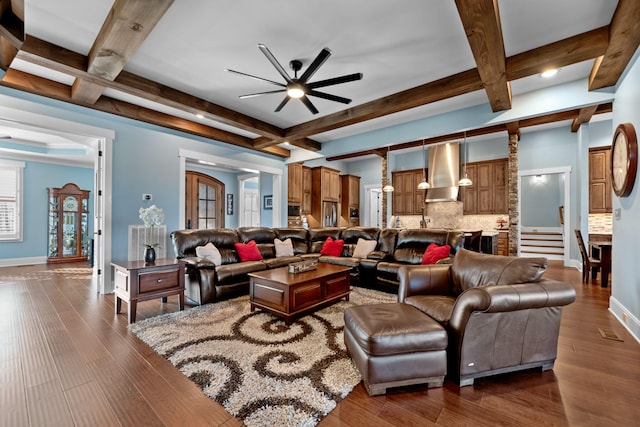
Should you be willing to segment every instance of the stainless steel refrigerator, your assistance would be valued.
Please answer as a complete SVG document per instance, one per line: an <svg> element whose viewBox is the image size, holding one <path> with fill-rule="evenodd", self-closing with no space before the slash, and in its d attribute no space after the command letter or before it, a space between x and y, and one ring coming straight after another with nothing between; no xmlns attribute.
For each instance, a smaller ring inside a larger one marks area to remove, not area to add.
<svg viewBox="0 0 640 427"><path fill-rule="evenodd" d="M324 227L338 227L338 202L332 202L324 201L322 207L322 223Z"/></svg>

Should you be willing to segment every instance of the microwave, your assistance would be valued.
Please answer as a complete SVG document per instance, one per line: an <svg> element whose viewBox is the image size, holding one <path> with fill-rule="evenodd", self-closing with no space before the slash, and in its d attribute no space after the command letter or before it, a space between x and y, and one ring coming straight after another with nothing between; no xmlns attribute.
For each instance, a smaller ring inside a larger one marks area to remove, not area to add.
<svg viewBox="0 0 640 427"><path fill-rule="evenodd" d="M288 205L288 216L291 217L299 217L301 214L301 210L300 206L296 205Z"/></svg>

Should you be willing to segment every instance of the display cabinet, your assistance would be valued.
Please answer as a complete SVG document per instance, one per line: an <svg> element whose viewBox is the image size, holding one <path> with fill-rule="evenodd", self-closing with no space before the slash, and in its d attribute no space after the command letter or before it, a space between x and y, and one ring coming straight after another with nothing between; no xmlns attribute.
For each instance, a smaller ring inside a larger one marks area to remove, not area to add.
<svg viewBox="0 0 640 427"><path fill-rule="evenodd" d="M49 207L48 218L48 240L47 255L49 263L56 263L86 261L88 256L89 240L88 228L89 224L89 197L90 191L81 189L75 184L69 183L60 188L48 188L48 203Z"/></svg>

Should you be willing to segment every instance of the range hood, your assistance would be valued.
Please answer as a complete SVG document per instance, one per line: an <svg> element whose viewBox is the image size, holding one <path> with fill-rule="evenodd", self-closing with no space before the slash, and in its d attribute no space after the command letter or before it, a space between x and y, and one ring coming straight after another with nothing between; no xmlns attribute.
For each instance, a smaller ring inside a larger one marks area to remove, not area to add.
<svg viewBox="0 0 640 427"><path fill-rule="evenodd" d="M440 202L457 201L459 186L458 188L460 162L459 151L459 142L436 145L428 148L428 181L431 186L427 191L425 202Z"/></svg>

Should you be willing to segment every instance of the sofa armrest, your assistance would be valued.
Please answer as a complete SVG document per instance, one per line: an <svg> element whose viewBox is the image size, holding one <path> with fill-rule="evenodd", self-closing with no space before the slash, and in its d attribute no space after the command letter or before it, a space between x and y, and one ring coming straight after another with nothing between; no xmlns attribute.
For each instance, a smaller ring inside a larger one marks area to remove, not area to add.
<svg viewBox="0 0 640 427"><path fill-rule="evenodd" d="M565 283L549 279L544 279L536 282L508 285L482 286L468 289L458 296L451 315L449 325L452 330L462 331L473 312L496 313L546 307L562 306L567 305L575 301L576 294L574 288Z"/></svg>
<svg viewBox="0 0 640 427"><path fill-rule="evenodd" d="M403 266L398 269L398 278L399 282L398 297L398 302L404 302L405 298L415 295L451 295L451 282L450 265L444 264L435 264L431 265Z"/></svg>
<svg viewBox="0 0 640 427"><path fill-rule="evenodd" d="M367 259L378 260L378 261L383 260L388 257L387 253L383 251L372 251L367 254Z"/></svg>
<svg viewBox="0 0 640 427"><path fill-rule="evenodd" d="M185 263L187 268L191 267L197 269L203 268L207 268L214 269L215 265L212 261L206 258L196 257L184 257L179 260Z"/></svg>

